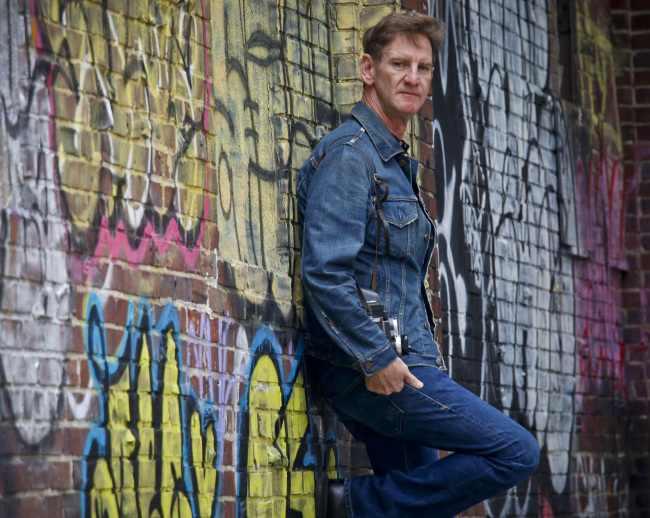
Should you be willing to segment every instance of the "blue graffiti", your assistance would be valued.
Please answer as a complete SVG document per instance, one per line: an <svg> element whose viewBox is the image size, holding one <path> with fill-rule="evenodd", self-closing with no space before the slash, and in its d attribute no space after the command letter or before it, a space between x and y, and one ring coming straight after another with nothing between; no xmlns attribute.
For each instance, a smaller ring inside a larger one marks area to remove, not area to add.
<svg viewBox="0 0 650 518"><path fill-rule="evenodd" d="M258 363L263 357L268 357L273 364L282 396L282 405L278 412L277 420L275 424L275 437L274 446L280 450L277 444L278 439L282 436L289 438L287 414L288 406L299 375L303 374L304 380L304 365L303 336L299 337L295 350L293 350L293 342L290 343L287 351L283 351L277 341L273 332L267 328L262 328L257 332L251 345L251 354L246 377L249 383L240 403L239 422L239 446L237 512L238 517L246 516L246 500L248 493L248 444L250 421L249 423L250 409L249 405L250 381ZM304 435L301 440L294 462L286 467L287 471L306 470L313 470L319 477L320 471L317 467L322 456L313 451L315 442L311 417L308 413L308 424ZM290 508L291 482L291 477L287 477L286 500L287 517L294 517L303 516L300 512ZM282 364L283 355L292 359L289 372L285 374Z"/></svg>
<svg viewBox="0 0 650 518"><path fill-rule="evenodd" d="M176 361L178 368L178 378L171 381L179 386L179 392L177 400L182 434L182 472L175 475L175 493L182 494L189 503L193 516L201 516L199 501L200 490L196 472L201 459L193 459L192 441L190 425L194 414L199 415L201 435L205 440L207 433L213 433L217 442L217 430L224 431L223 426L218 426L217 410L213 401L206 399L201 400L189 384L186 369L183 363L178 312L172 303L168 302L163 308L158 321L154 326L151 308L146 298L140 298L137 323L134 302L129 304L122 340L115 354L110 356L101 301L96 294L90 294L86 316L86 350L90 371L99 399L100 416L86 441L83 466L82 516L86 517L98 515L91 508L90 492L93 488L94 472L98 459L105 459L111 467L111 435L109 398L111 393L127 371L130 384L127 392L129 399L129 418L126 425L135 438L135 449L128 459L137 478L139 439L138 433L139 415L138 400L143 394L137 392L138 383L144 366L140 364L145 345L150 359L148 372L151 383L150 390L144 394L152 400L153 427L163 414L163 393L165 381L165 368L168 361ZM160 498L154 496L148 509L141 508L140 499L135 499L138 516L150 516L155 510L160 516L164 515ZM118 474L111 471L112 486L116 502L121 501L120 488L117 482ZM222 464L223 447L219 447L215 458L209 461L209 467L216 469ZM221 490L221 479L218 475L211 516L216 516L216 503ZM168 357L170 337L176 345L174 358ZM157 476L155 490L157 494L163 481Z"/></svg>

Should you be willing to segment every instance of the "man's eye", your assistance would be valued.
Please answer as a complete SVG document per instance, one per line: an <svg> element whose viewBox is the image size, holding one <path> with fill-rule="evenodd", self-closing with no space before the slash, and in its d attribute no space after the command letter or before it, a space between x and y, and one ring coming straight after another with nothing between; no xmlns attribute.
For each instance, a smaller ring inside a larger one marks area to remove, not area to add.
<svg viewBox="0 0 650 518"><path fill-rule="evenodd" d="M393 63L396 68L400 68L404 66L404 62L398 61L396 61Z"/></svg>

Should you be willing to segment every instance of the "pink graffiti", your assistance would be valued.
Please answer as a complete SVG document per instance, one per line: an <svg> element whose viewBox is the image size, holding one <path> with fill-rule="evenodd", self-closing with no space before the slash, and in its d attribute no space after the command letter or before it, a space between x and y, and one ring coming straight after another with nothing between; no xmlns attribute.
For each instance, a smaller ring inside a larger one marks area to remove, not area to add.
<svg viewBox="0 0 650 518"><path fill-rule="evenodd" d="M538 516L541 518L553 518L554 514L551 506L548 492L540 492L538 495Z"/></svg>
<svg viewBox="0 0 650 518"><path fill-rule="evenodd" d="M186 264L191 268L195 266L200 253L206 219L210 210L209 198L206 196L198 237L195 244L191 247L185 245L176 219L171 219L163 236L157 236L151 222L147 222L137 248L132 248L127 239L124 222L120 221L114 232L110 231L106 215L101 218L99 238L95 249L90 257L81 258L76 256L74 246L68 238L68 245L70 252L71 270L75 281L80 282L91 276L98 270L104 247L108 250L108 257L114 261L119 258L124 259L132 266L137 266L142 263L151 243L164 255L171 244L176 243ZM30 7L32 31L32 45L36 50L39 58L48 59L47 53L38 24L39 8L35 0L30 0ZM46 80L51 116L48 123L50 149L56 149L55 134L55 104L53 83L56 67L52 62ZM201 0L202 18L206 83L211 84L209 62L205 2ZM210 89L206 87L206 95L204 113L204 135L207 136L209 121ZM58 173L57 158L53 153L52 162L55 179L60 185L61 179ZM209 168L206 163L206 191L209 191ZM59 215L63 218L61 207L59 207Z"/></svg>
<svg viewBox="0 0 650 518"><path fill-rule="evenodd" d="M186 365L190 367L191 349L193 349L198 375L199 383L198 382L197 394L199 398L204 399L208 397L210 401L214 401L214 386L212 378L212 345L210 324L210 320L205 314L201 314L199 329L199 335L197 336L194 320L190 320L188 331L189 338L187 344ZM191 389L190 382L190 371L186 368L185 375L186 390L189 393ZM207 395L206 392L206 385L204 382L204 372L208 371Z"/></svg>
<svg viewBox="0 0 650 518"><path fill-rule="evenodd" d="M218 454L217 458L222 460L225 447L225 435L227 431L228 413L232 392L236 384L244 380L246 373L246 362L242 360L239 365L235 366L231 374L228 369L228 354L235 344L226 345L231 325L228 314L225 320L221 319L217 320L217 330L218 336L216 344L217 354L217 364L215 373L212 363L212 351L215 344L212 339L211 320L207 315L201 313L198 336L194 322L190 320L188 327L188 338L184 361L185 365L184 380L187 393L194 392L204 405L216 407L216 421ZM198 372L198 387L193 391L190 379L190 368L195 368ZM207 370L207 380L203 372ZM195 364L190 364L193 357Z"/></svg>
<svg viewBox="0 0 650 518"><path fill-rule="evenodd" d="M69 243L71 268L74 280L79 282L95 273L99 267L104 245L108 249L110 260L126 259L130 266L136 267L142 263L152 242L158 252L164 255L171 244L176 243L179 247L180 251L185 262L189 267L194 267L199 256L204 230L204 223L209 210L209 200L206 196L206 202L198 239L195 246L191 249L184 245L177 221L173 218L169 223L165 235L161 237L156 234L151 221L147 223L138 247L132 248L128 241L124 223L120 220L113 236L108 226L107 218L103 215L97 246L92 257L88 258L80 258L74 255L75 250L73 244Z"/></svg>
<svg viewBox="0 0 650 518"><path fill-rule="evenodd" d="M574 260L575 298L575 324L578 335L580 379L579 396L593 390L590 379L613 381L614 396L618 397L627 395L624 370L626 347L621 336L621 323L618 316L621 305L620 283L616 268L622 264L624 249L625 215L625 201L629 195L630 185L624 186L618 160L614 159L609 167L606 155L601 153L597 165L590 161L587 173L579 158L576 169L576 186L578 193L582 187L587 192L583 200L587 207L579 207L581 198L577 198L577 214L587 215L581 223L583 250L589 255L585 258L578 257Z"/></svg>

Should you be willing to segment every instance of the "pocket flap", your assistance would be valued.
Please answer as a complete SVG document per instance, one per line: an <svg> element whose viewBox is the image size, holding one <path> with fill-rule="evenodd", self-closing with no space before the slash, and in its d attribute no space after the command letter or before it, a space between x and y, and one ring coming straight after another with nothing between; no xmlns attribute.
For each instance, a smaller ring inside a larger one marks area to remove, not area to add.
<svg viewBox="0 0 650 518"><path fill-rule="evenodd" d="M417 204L417 200L409 201L402 199L396 200L392 200L389 198L383 202L381 208L384 219L389 223L399 228L403 227L414 221L418 218Z"/></svg>

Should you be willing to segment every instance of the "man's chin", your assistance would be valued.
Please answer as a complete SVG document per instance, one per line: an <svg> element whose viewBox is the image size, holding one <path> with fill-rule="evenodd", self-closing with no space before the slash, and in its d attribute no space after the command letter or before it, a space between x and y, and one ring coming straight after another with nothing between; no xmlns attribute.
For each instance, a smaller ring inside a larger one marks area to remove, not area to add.
<svg viewBox="0 0 650 518"><path fill-rule="evenodd" d="M413 103L407 106L400 107L400 115L404 118L408 118L408 119L412 118L416 114L417 114L421 107L422 107L423 103Z"/></svg>
<svg viewBox="0 0 650 518"><path fill-rule="evenodd" d="M404 114L411 114L411 116L417 113L424 104L424 99L419 98L414 96L404 100L397 108Z"/></svg>

